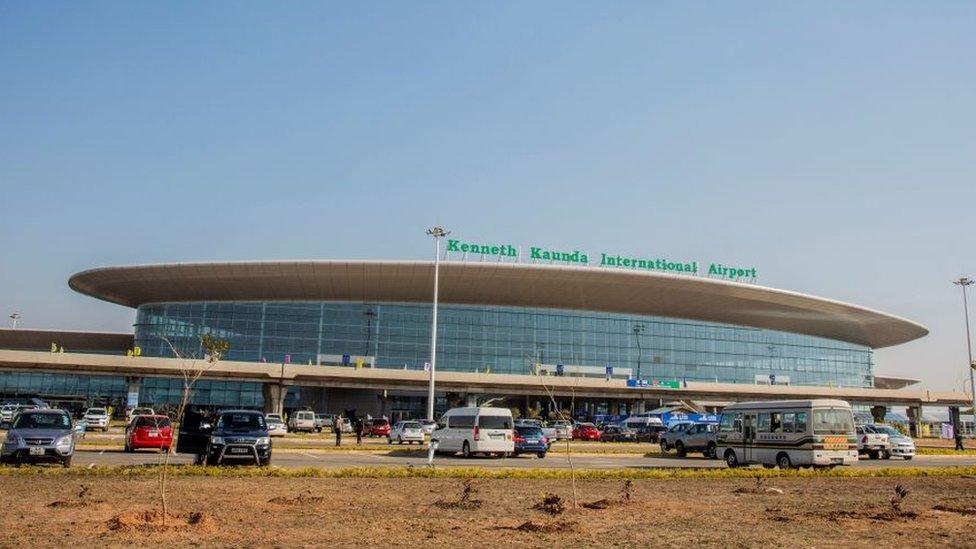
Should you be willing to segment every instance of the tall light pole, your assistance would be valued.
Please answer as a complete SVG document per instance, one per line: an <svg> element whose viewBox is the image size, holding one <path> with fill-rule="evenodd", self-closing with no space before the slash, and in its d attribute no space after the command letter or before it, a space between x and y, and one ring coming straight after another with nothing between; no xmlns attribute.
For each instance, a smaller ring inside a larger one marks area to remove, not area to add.
<svg viewBox="0 0 976 549"><path fill-rule="evenodd" d="M638 352L636 375L636 379L641 379L641 370L642 348L640 342L640 335L644 330L644 325L639 323L633 325L633 332L635 337L635 341L637 346Z"/></svg>
<svg viewBox="0 0 976 549"><path fill-rule="evenodd" d="M961 287L963 296L966 335L968 359L968 366L970 377L970 383L972 392L974 425L976 428L976 384L974 384L974 370L972 349L969 320L967 294L967 287L975 282L967 277L962 277L958 280L952 282Z"/></svg>
<svg viewBox="0 0 976 549"><path fill-rule="evenodd" d="M450 232L445 230L439 225L427 230L426 234L433 237L435 242L434 271L434 280L432 314L431 341L427 417L430 420L434 421L435 385L436 353L437 335L438 295L439 271L439 245L440 239L450 234Z"/></svg>
<svg viewBox="0 0 976 549"><path fill-rule="evenodd" d="M8 317L11 319L12 323L12 329L16 329L17 328L17 324L21 316L19 313L15 312Z"/></svg>

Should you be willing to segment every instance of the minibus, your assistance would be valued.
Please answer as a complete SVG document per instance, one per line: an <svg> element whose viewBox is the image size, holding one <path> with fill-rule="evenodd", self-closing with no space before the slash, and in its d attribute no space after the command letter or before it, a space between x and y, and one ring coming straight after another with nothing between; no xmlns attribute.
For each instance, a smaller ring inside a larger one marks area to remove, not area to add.
<svg viewBox="0 0 976 549"><path fill-rule="evenodd" d="M476 454L511 456L514 451L514 423L511 409L496 407L466 407L449 409L438 422L437 427L431 435L431 441L436 444L437 452L453 454L459 452L466 458Z"/></svg>
<svg viewBox="0 0 976 549"><path fill-rule="evenodd" d="M792 400L736 403L725 408L722 413L716 439L716 456L724 460L730 468L757 463L767 467L778 466L782 469L797 467L830 467L856 464L858 454L853 415L849 404L845 401L829 399Z"/></svg>

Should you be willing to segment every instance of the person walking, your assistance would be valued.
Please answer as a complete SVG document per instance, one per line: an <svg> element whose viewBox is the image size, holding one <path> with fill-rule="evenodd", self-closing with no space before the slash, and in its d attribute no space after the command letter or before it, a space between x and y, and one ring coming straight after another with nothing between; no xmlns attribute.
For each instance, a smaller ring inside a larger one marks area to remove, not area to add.
<svg viewBox="0 0 976 549"><path fill-rule="evenodd" d="M341 446L341 440L343 419L340 414L334 421L334 430L336 441L336 445L337 447Z"/></svg>
<svg viewBox="0 0 976 549"><path fill-rule="evenodd" d="M955 450L960 451L965 449L963 443L963 437L959 429L956 429L954 434L955 446Z"/></svg>
<svg viewBox="0 0 976 549"><path fill-rule="evenodd" d="M362 445L362 439L365 429L365 421L360 417L357 421L356 430L357 445Z"/></svg>

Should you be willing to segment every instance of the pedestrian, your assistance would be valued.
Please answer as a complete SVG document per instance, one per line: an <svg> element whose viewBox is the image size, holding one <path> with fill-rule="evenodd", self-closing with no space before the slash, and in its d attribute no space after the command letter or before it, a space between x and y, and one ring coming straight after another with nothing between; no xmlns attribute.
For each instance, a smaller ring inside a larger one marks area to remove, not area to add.
<svg viewBox="0 0 976 549"><path fill-rule="evenodd" d="M341 440L343 419L341 415L336 418L334 425L334 431L336 439L336 445L337 447L341 446Z"/></svg>
<svg viewBox="0 0 976 549"><path fill-rule="evenodd" d="M362 445L362 439L365 429L365 424L362 418L358 418L356 428L357 445Z"/></svg>
<svg viewBox="0 0 976 549"><path fill-rule="evenodd" d="M955 450L960 451L965 449L963 445L963 437L960 431L957 429L954 434L955 444Z"/></svg>

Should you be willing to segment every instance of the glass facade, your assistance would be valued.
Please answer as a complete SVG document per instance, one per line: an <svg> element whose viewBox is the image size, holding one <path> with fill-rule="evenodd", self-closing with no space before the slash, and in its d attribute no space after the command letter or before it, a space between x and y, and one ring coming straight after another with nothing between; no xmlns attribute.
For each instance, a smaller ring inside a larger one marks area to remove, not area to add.
<svg viewBox="0 0 976 549"><path fill-rule="evenodd" d="M873 387L873 354L869 347L822 338L754 328L657 317L570 310L485 306L440 305L439 313L437 369L450 371L531 374L535 364L558 364L639 369L645 379L755 384L771 374L794 385ZM373 356L377 368L420 369L429 358L431 306L420 304L323 302L197 302L147 304L138 308L134 339L145 356L173 356L164 337L184 352L199 354L199 335L209 332L230 342L229 360L279 363L289 354L292 363L318 363L319 355Z"/></svg>

